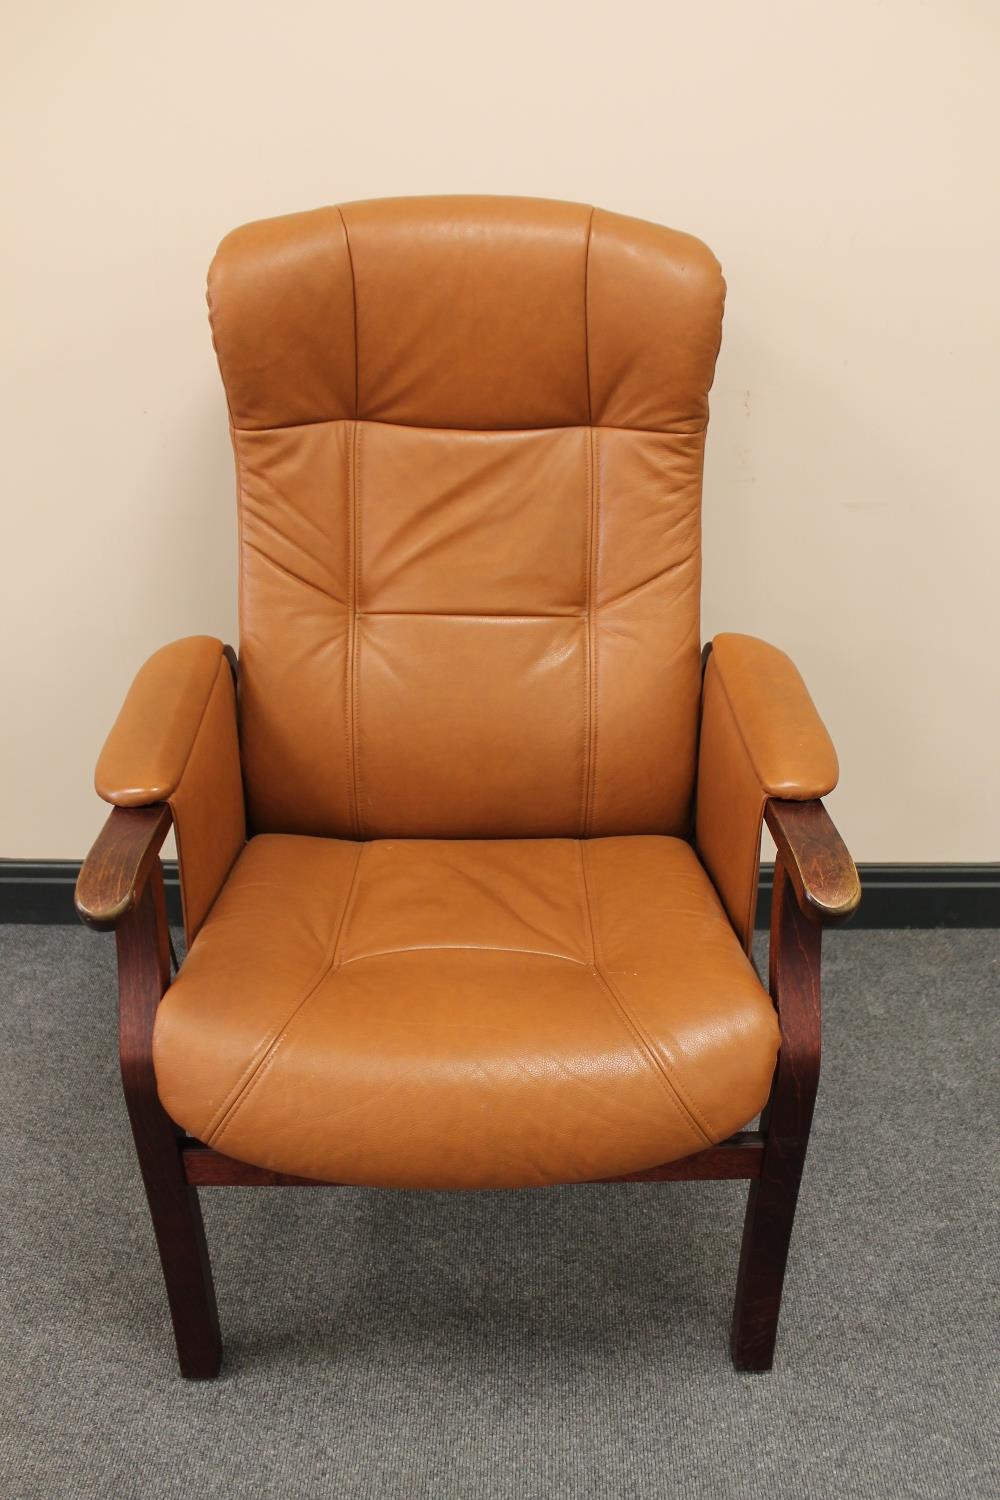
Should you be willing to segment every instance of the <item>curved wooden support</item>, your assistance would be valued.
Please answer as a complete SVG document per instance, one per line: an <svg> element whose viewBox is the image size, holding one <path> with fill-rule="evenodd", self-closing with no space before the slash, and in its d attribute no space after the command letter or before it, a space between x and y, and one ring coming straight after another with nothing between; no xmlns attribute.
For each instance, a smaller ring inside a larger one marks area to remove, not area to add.
<svg viewBox="0 0 1000 1500"><path fill-rule="evenodd" d="M801 909L815 921L828 925L847 921L857 909L861 898L861 886L854 862L822 802L818 800L799 802L770 798L765 802L764 819L777 847L780 860L792 882Z"/></svg>
<svg viewBox="0 0 1000 1500"><path fill-rule="evenodd" d="M697 1154L652 1168L596 1181L611 1182L642 1182L753 1179L760 1175L763 1147L763 1135L747 1130ZM238 1185L251 1186L339 1187L347 1184L298 1177L254 1166L224 1155L198 1141L188 1138L183 1143L182 1155L187 1181L202 1187Z"/></svg>
<svg viewBox="0 0 1000 1500"><path fill-rule="evenodd" d="M775 867L770 946L770 992L778 1010L781 1044L769 1102L761 1121L765 1139L760 1178L750 1186L744 1229L731 1336L732 1359L737 1368L762 1372L772 1366L786 1262L818 1083L821 1047L820 968L822 926L809 916L797 895L793 877L780 859Z"/></svg>
<svg viewBox="0 0 1000 1500"><path fill-rule="evenodd" d="M154 866L172 821L169 807L165 803L133 808L114 807L82 866L75 890L76 909L83 922L99 931L116 928L128 912L133 910Z"/></svg>
<svg viewBox="0 0 1000 1500"><path fill-rule="evenodd" d="M181 1149L182 1134L165 1113L158 1098L152 1058L153 1025L158 1004L169 983L168 931L161 865L155 857L143 880L132 882L138 894L117 923L117 942L119 974L121 1071L127 1107L163 1269L181 1371L188 1378L211 1378L221 1365L222 1347L213 1285L197 1191L185 1178Z"/></svg>

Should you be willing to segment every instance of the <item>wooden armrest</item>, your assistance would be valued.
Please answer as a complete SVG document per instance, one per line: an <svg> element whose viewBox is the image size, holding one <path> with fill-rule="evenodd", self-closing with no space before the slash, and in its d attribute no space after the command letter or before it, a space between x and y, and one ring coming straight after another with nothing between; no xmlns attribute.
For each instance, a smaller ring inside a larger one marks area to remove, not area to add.
<svg viewBox="0 0 1000 1500"><path fill-rule="evenodd" d="M172 820L167 804L154 805L132 808L115 807L107 819L80 872L75 889L75 907L83 922L99 931L113 929L134 906L156 861Z"/></svg>
<svg viewBox="0 0 1000 1500"><path fill-rule="evenodd" d="M822 802L817 800L799 802L770 798L765 803L764 818L792 884L800 909L813 920L824 925L846 921L857 910L861 897L861 886L854 862Z"/></svg>

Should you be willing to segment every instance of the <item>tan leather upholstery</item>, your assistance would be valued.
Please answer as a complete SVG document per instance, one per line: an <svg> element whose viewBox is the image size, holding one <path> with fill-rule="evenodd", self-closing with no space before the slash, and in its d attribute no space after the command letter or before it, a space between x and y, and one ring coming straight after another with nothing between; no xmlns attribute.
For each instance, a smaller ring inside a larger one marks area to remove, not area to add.
<svg viewBox="0 0 1000 1500"><path fill-rule="evenodd" d="M737 932L748 947L752 936L757 888L762 818L767 797L806 801L828 794L837 785L838 767L835 749L798 672L785 653L751 636L724 634L715 637L705 673L698 773L696 840L698 851L719 892Z"/></svg>
<svg viewBox="0 0 1000 1500"><path fill-rule="evenodd" d="M126 807L167 801L172 809L177 841L186 932L190 941L198 930L245 840L245 826L233 680L220 640L201 636L182 639L156 652L140 670L102 750L95 775L96 790L107 802Z"/></svg>
<svg viewBox="0 0 1000 1500"><path fill-rule="evenodd" d="M241 741L251 829L365 838L687 833L695 765L699 680L699 510L707 397L718 349L724 285L711 252L687 235L577 205L518 199L446 198L357 203L248 226L224 240L209 275L212 323L234 429L241 526Z"/></svg>
<svg viewBox="0 0 1000 1500"><path fill-rule="evenodd" d="M348 1183L461 1188L570 1181L639 1169L694 1152L745 1124L766 1099L779 1041L772 1008L689 844L665 837L521 841L378 841L362 843L267 834L248 844L157 1014L154 1055L161 1098L175 1121L224 1152L272 1169Z"/></svg>
<svg viewBox="0 0 1000 1500"><path fill-rule="evenodd" d="M355 1183L463 1187L572 1181L645 1169L723 1139L765 1105L779 1040L774 1010L739 943L749 939L764 797L821 796L837 779L833 751L797 674L781 654L746 637L720 636L707 670L698 752L700 499L707 398L718 348L724 285L714 257L690 236L576 205L517 199L455 198L358 203L246 226L224 240L210 273L210 313L232 419L241 521L239 751L231 679L218 642L197 638L159 652L141 673L100 760L100 794L124 805L167 799L176 814L191 952L157 1012L153 1053L161 1099L177 1123L226 1153L272 1170ZM690 843L697 759L697 859ZM252 838L244 848L241 766Z"/></svg>

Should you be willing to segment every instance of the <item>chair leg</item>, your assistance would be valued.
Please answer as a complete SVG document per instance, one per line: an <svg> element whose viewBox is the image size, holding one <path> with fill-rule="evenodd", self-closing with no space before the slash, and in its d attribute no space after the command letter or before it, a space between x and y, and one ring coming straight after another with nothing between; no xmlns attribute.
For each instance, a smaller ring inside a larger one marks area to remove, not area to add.
<svg viewBox="0 0 1000 1500"><path fill-rule="evenodd" d="M751 1184L745 1218L731 1334L731 1354L736 1369L765 1372L772 1367L786 1264L804 1158L804 1148L784 1150L779 1142L766 1143L761 1179Z"/></svg>
<svg viewBox="0 0 1000 1500"><path fill-rule="evenodd" d="M213 1284L197 1190L185 1180L180 1147L181 1134L163 1110L157 1094L152 1061L152 1033L156 1009L169 981L169 939L161 868L157 860L134 909L122 920L117 930L119 977L121 1068L126 1101L163 1270L181 1372L187 1378L211 1378L219 1372L222 1346Z"/></svg>
<svg viewBox="0 0 1000 1500"><path fill-rule="evenodd" d="M775 867L770 946L770 991L778 1010L781 1044L771 1095L762 1121L765 1143L760 1179L751 1184L746 1212L731 1334L731 1352L734 1365L741 1370L766 1371L772 1366L786 1263L818 1082L820 1058L820 977L821 927L803 914L780 859Z"/></svg>

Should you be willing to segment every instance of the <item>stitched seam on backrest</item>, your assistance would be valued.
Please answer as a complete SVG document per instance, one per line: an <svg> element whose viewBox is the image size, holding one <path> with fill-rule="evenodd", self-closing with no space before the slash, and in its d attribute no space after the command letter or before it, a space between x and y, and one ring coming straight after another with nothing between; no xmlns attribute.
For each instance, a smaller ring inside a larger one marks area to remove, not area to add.
<svg viewBox="0 0 1000 1500"><path fill-rule="evenodd" d="M579 834L581 838L587 835L591 765L591 706L593 669L592 594L592 563L594 543L594 506L593 501L594 479L593 430L588 427L585 446L586 532L586 547L584 593L584 667L583 744L580 803Z"/></svg>
<svg viewBox="0 0 1000 1500"><path fill-rule="evenodd" d="M625 1001L611 981L603 963L599 947L588 878L586 844L579 840L581 872L582 876L586 915L590 933L594 972L623 1022L642 1052L646 1054L672 1103L696 1132L710 1145L714 1144L714 1138L691 1100L643 1029L635 1019Z"/></svg>
<svg viewBox="0 0 1000 1500"><path fill-rule="evenodd" d="M593 411L590 364L589 333L589 278L590 256L594 215L596 210L592 206L588 222L585 255L584 278L584 309L585 367L587 387L588 411L588 425L593 426Z"/></svg>
<svg viewBox="0 0 1000 1500"><path fill-rule="evenodd" d="M242 458L237 430L230 420L230 435L236 472L237 518L237 601L238 645L242 648L247 567L246 531L244 513L244 483ZM243 751L241 696L238 680L236 686L236 718L242 777L244 786L245 828L249 836L251 828L250 785Z"/></svg>
<svg viewBox="0 0 1000 1500"><path fill-rule="evenodd" d="M358 472L360 460L360 369L357 282L348 226L342 209L338 205L337 210L343 228L351 281L354 334L354 424L349 445L349 494L348 498L350 543L348 562L349 615L348 620L348 654L345 666L346 732L348 741L349 783L352 822L356 836L360 838L362 825L358 787L358 743L357 720L358 656L359 503L358 498Z"/></svg>
<svg viewBox="0 0 1000 1500"><path fill-rule="evenodd" d="M278 1027L272 1028L261 1050L236 1083L210 1124L204 1138L207 1144L216 1144L268 1067L292 1024L328 977L339 968L337 960L351 905L357 885L359 870L365 847L362 843L359 847L339 920L334 930L331 949L314 981Z"/></svg>
<svg viewBox="0 0 1000 1500"><path fill-rule="evenodd" d="M576 421L536 426L521 424L504 427L465 427L437 422L400 421L370 416L363 420L374 426L403 427L413 431L514 434L529 432L559 432L578 428L584 424ZM588 425L613 431L621 431L658 436L675 436L698 437L707 431L707 421L703 421L692 427L645 427L635 424L592 423ZM297 422L273 423L258 427L233 427L234 431L250 435L323 425L337 421L350 419L334 416L323 416Z"/></svg>
<svg viewBox="0 0 1000 1500"><path fill-rule="evenodd" d="M359 836L360 826L357 787L357 755L355 713L355 672L356 640L358 619L356 591L357 509L356 498L357 482L356 473L359 423L354 421L348 445L348 493L347 516L348 543L347 590L347 650L344 668L344 708L347 750L347 768L349 811L355 836Z"/></svg>
<svg viewBox="0 0 1000 1500"><path fill-rule="evenodd" d="M354 414L356 421L359 417L359 358L358 335L358 310L356 278L348 228L342 210L338 205L337 210L344 231L345 245L351 276L353 321L354 327L354 379L355 389Z"/></svg>
<svg viewBox="0 0 1000 1500"><path fill-rule="evenodd" d="M565 670L561 692L569 694L565 730L566 757L562 766L554 765L549 775L552 788L557 788L561 816L540 826L542 833L586 837L605 832L641 831L621 825L619 801L628 809L643 802L635 783L622 782L623 797L611 792L614 808L600 802L600 767L606 767L617 787L619 765L630 766L628 745L612 747L613 733L601 734L600 705L602 691L607 708L608 691L614 687L616 660L609 663L607 652L609 608L643 588L666 592L665 574L680 568L685 587L693 564L689 555L617 596L607 594L605 535L602 526L614 507L603 495L604 464L609 462L613 438L607 440L601 453L601 427L577 428L578 441L566 446L577 450L565 454L566 511L576 489L576 503L587 506L584 545L571 572L564 566L559 577L570 584L570 609L554 608L532 617L521 612L436 609L388 610L364 608L370 581L364 577L370 550L365 530L363 485L371 466L374 484L377 453L364 454L366 438L360 420L337 419L329 424L332 434L343 434L335 444L318 444L315 451L324 463L339 449L336 461L346 473L345 515L336 528L345 545L338 549L344 563L345 585L339 589L344 623L338 626L339 610L331 609L330 634L323 642L341 640L340 652L330 652L323 687L323 712L338 723L335 760L343 756L339 770L316 751L302 758L323 780L324 793L336 812L324 826L348 838L369 838L368 823L376 833L396 834L413 826L395 817L392 822L377 821L382 779L373 774L372 796L367 793L367 773L375 773L381 763L377 747L363 740L363 709L375 709L375 701L361 705L361 691L372 692L370 669L377 627L365 627L368 615L518 620L532 618L540 620L580 619L584 626L574 626L576 668ZM267 765L253 759L249 781L251 808L259 795L262 809L270 809L265 827L274 830L290 827L287 810L295 805L295 792L276 789ZM295 572L265 549L256 554L257 543L246 536L240 550L240 570L248 582L261 579L261 569L285 574L321 597L335 598L326 588ZM523 826L519 819L506 826L481 821L453 823L447 801L435 805L438 824L421 826L421 831L460 833L468 829L518 834ZM270 667L280 654L266 614L258 611L261 623L256 654ZM244 703L251 715L252 746L258 743L260 726L267 724L263 705L245 696ZM579 442L584 446L585 485L572 480L572 465L579 465ZM548 428L554 453L563 454L555 440L573 428ZM396 424L382 424L382 442L388 450ZM657 450L672 448L675 440L656 431ZM251 434L246 441L246 462L253 471L255 450ZM660 630L662 610L648 612L654 629ZM270 449L261 443L261 471L265 473ZM684 459L696 441L685 435L682 447ZM661 831L660 821L640 824L644 831ZM269 494L260 507L265 516L273 502ZM362 750L376 755L361 766ZM579 560L584 562L585 575L580 589ZM244 446L242 436L236 450L238 463ZM422 434L439 433L444 429L418 429ZM298 424L305 437L312 424ZM411 426L401 426L400 434L415 431ZM295 695L290 685L287 696L291 702ZM606 682L602 673L607 665L609 674ZM337 677L344 671L343 687ZM255 582L255 595L263 592ZM497 438L509 435L502 429Z"/></svg>
<svg viewBox="0 0 1000 1500"><path fill-rule="evenodd" d="M599 434L592 426L589 430L591 450L592 517L591 524L591 550L589 562L588 659L590 664L589 743L588 753L589 783L584 832L592 833L596 797L598 729L598 684L599 676L598 639L598 588L600 545L600 475Z"/></svg>
<svg viewBox="0 0 1000 1500"><path fill-rule="evenodd" d="M360 769L360 703L359 600L362 574L361 565L363 503L361 493L361 443L362 423L356 422L355 429L353 479L354 541L352 603L352 642L350 668L351 674L351 719L350 730L352 746L354 815L358 838L364 838L364 822L362 814L362 799L360 790L363 781Z"/></svg>

